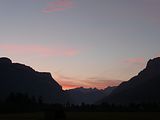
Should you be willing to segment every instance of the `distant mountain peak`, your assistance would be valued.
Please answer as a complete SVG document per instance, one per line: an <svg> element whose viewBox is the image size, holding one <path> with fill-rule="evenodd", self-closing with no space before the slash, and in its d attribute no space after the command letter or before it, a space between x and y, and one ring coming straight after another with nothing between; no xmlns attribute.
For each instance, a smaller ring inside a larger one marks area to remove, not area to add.
<svg viewBox="0 0 160 120"><path fill-rule="evenodd" d="M157 69L155 70L160 69L160 57L156 57L158 58L151 59L148 61L147 66L146 68L149 69Z"/></svg>
<svg viewBox="0 0 160 120"><path fill-rule="evenodd" d="M1 57L0 59L0 63L5 64L12 64L12 63L11 59L10 59L6 57Z"/></svg>
<svg viewBox="0 0 160 120"><path fill-rule="evenodd" d="M156 57L158 58L150 59L147 64L145 69L141 71L138 75L141 79L144 78L142 79L147 79L145 78L150 79L160 75L160 57Z"/></svg>

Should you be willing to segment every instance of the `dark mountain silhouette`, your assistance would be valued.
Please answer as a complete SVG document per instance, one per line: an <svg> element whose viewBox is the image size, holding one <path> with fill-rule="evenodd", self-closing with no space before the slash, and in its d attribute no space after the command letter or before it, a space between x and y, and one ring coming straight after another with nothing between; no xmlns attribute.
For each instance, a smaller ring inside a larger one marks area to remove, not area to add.
<svg viewBox="0 0 160 120"><path fill-rule="evenodd" d="M99 90L95 88L94 89L90 88L79 88L63 91L61 86L53 79L50 73L44 72L40 72L36 71L30 67L23 64L16 63L12 63L12 61L8 58L2 57L4 58L0 58L0 91L2 91L0 96L0 100L4 101L11 93L19 94L26 94L31 97L33 96L38 100L40 96L42 98L44 102L49 103L64 103L69 102L72 104L79 104L83 103L88 104L92 104L101 99L105 96L109 95L115 88L116 87L109 87L103 90Z"/></svg>
<svg viewBox="0 0 160 120"><path fill-rule="evenodd" d="M0 58L0 89L1 93L0 96L0 100L4 100L8 97L10 93L18 93L27 94L30 96L35 96L36 100L37 99L40 97L42 98L44 102L51 103L60 102L60 103L64 102L65 98L65 96L64 91L63 91L61 86L53 79L50 73L44 72L38 72L33 69L30 67L22 64L16 63L12 63L12 61L8 58L2 57L4 58Z"/></svg>
<svg viewBox="0 0 160 120"><path fill-rule="evenodd" d="M111 94L100 101L102 104L102 102L105 103L105 102L110 103L120 104L137 103L145 103L160 102L160 93L159 95L160 87L160 57L148 61L146 68L142 71L136 76L130 79L129 81L121 83Z"/></svg>
<svg viewBox="0 0 160 120"><path fill-rule="evenodd" d="M67 95L68 93L69 97L70 95L72 99L71 103L74 104L80 105L82 103L89 104L93 104L97 101L110 94L111 94L111 92L117 87L107 87L106 89L100 90L99 90L95 88L87 88L79 87L81 88L77 88L68 90L65 91Z"/></svg>

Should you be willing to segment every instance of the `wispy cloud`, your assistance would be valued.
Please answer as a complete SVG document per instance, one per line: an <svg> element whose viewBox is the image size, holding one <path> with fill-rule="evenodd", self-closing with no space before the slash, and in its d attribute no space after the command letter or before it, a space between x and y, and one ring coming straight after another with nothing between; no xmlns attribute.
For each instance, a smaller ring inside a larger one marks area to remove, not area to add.
<svg viewBox="0 0 160 120"><path fill-rule="evenodd" d="M94 88L103 89L109 86L116 86L118 85L123 81L119 80L111 80L103 78L96 77L92 78L80 79L81 78L68 77L61 75L58 74L56 77L56 81L57 79L58 81L63 87L63 89L68 89L80 87L90 88Z"/></svg>
<svg viewBox="0 0 160 120"><path fill-rule="evenodd" d="M145 63L145 59L141 57L137 58L129 58L123 61L126 63L133 64L144 64Z"/></svg>
<svg viewBox="0 0 160 120"><path fill-rule="evenodd" d="M160 57L160 53L159 53L154 56L156 57Z"/></svg>
<svg viewBox="0 0 160 120"><path fill-rule="evenodd" d="M85 80L85 83L87 83L91 86L96 87L100 89L107 88L105 87L112 86L117 86L123 81L119 80L111 79L96 77L92 77L94 78L89 78Z"/></svg>
<svg viewBox="0 0 160 120"><path fill-rule="evenodd" d="M73 7L73 3L72 0L58 0L54 1L48 2L48 6L47 7L43 9L43 12L47 13L59 11L62 11Z"/></svg>
<svg viewBox="0 0 160 120"><path fill-rule="evenodd" d="M59 56L68 57L77 55L80 52L76 49L72 48L60 47L56 48L52 47L54 48L48 46L38 45L28 45L12 44L1 44L0 47L0 51L4 52L5 53L17 55L25 55L23 54L30 55L46 56Z"/></svg>

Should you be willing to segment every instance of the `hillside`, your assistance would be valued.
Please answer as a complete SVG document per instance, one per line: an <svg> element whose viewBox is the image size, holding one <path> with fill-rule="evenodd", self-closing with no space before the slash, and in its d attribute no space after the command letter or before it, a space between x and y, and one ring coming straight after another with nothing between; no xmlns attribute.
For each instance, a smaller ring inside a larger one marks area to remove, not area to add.
<svg viewBox="0 0 160 120"><path fill-rule="evenodd" d="M94 88L87 88L79 87L81 88L77 88L64 91L72 98L72 99L71 103L80 105L82 103L89 104L93 104L97 101L101 99L106 96L107 96L112 93L112 91L117 87L108 87L105 89L101 89L101 90Z"/></svg>
<svg viewBox="0 0 160 120"><path fill-rule="evenodd" d="M1 93L0 98L2 101L6 99L6 97L8 97L10 93L20 93L27 94L30 96L35 96L37 100L40 96L43 98L44 102L51 103L53 103L58 102L63 103L65 99L64 98L64 91L63 91L61 86L53 79L50 73L44 72L38 72L33 69L30 67L22 64L16 63L12 63L12 61L8 58L0 58L0 89Z"/></svg>
<svg viewBox="0 0 160 120"><path fill-rule="evenodd" d="M104 103L109 103L120 104L137 103L160 102L160 93L159 95L160 87L160 57L148 61L146 68L143 70L136 76L130 79L129 81L121 83L110 95L104 98L99 102Z"/></svg>

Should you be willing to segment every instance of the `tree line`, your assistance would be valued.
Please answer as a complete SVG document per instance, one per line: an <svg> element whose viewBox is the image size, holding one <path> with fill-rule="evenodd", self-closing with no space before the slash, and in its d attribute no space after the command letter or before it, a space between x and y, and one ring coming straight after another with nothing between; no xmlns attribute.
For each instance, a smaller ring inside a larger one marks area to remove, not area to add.
<svg viewBox="0 0 160 120"><path fill-rule="evenodd" d="M34 96L29 96L28 94L18 93L12 93L4 100L6 101L1 101L0 99L0 112L28 112L47 111L56 111L58 110L79 112L83 111L92 112L106 112L104 111L111 112L160 112L160 102L150 102L135 104L137 103L132 103L125 105L119 105L104 103L97 105L93 105L82 103L80 104L82 105L77 105L71 104L68 102L65 104L48 104L44 103L43 98L44 97L40 96L38 98Z"/></svg>

